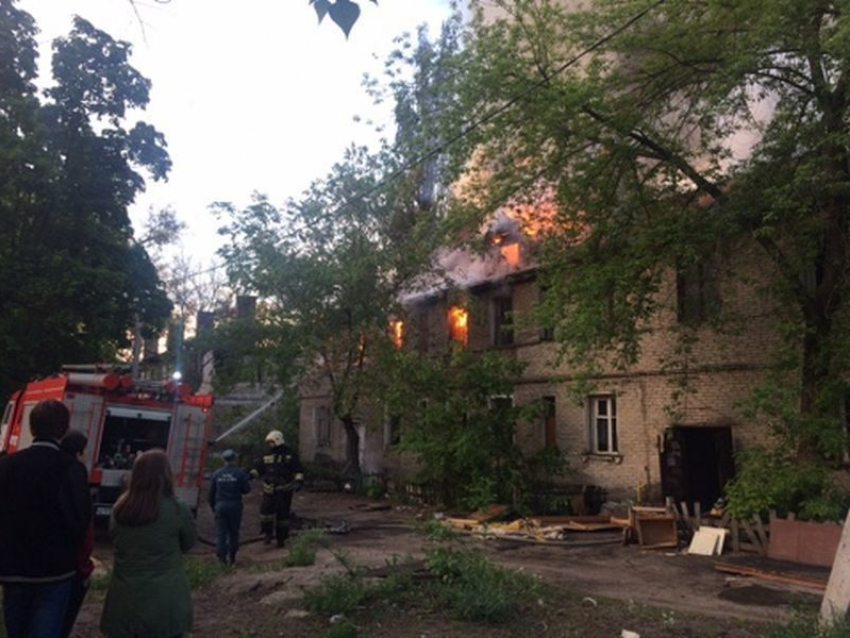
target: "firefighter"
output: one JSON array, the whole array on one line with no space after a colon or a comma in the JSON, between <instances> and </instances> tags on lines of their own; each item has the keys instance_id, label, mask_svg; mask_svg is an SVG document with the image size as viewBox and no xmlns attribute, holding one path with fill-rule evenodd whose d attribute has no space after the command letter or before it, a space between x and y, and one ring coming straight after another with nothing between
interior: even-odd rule
<instances>
[{"instance_id":1,"label":"firefighter","mask_svg":"<svg viewBox=\"0 0 850 638\"><path fill-rule=\"evenodd\" d=\"M261 532L265 537L265 543L269 545L275 536L278 547L283 547L289 535L290 511L294 492L302 487L304 480L303 468L296 453L286 445L283 434L277 430L271 430L265 439L269 447L268 452L250 473L255 478L263 477L263 497L260 509Z\"/></svg>"}]
</instances>

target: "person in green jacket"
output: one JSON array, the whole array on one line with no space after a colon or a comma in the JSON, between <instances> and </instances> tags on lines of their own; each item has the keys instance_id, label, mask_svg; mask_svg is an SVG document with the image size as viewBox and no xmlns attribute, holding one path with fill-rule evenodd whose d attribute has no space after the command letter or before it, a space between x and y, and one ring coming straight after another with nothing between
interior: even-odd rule
<instances>
[{"instance_id":1,"label":"person in green jacket","mask_svg":"<svg viewBox=\"0 0 850 638\"><path fill-rule=\"evenodd\" d=\"M113 508L110 524L110 534L115 550L114 565L100 624L101 631L109 638L175 638L192 630L192 610L191 591L182 556L195 544L197 536L193 517L188 506L175 498L172 472L166 454L159 450L151 450L140 455L135 462L127 491L120 497Z\"/></svg>"}]
</instances>

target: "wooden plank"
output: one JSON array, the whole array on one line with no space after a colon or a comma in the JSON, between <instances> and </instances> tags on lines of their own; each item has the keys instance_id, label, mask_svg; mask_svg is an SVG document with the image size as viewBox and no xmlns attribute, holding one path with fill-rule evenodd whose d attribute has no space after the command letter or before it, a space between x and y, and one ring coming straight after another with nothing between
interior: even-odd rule
<instances>
[{"instance_id":1,"label":"wooden plank","mask_svg":"<svg viewBox=\"0 0 850 638\"><path fill-rule=\"evenodd\" d=\"M755 532L752 527L746 519L741 519L740 523L744 528L751 542L758 547L759 553L766 554L766 547L761 546L760 540L758 536Z\"/></svg>"},{"instance_id":2,"label":"wooden plank","mask_svg":"<svg viewBox=\"0 0 850 638\"><path fill-rule=\"evenodd\" d=\"M682 519L688 529L693 530L693 526L690 517L689 509L687 504L684 500L679 504L681 505Z\"/></svg>"},{"instance_id":3,"label":"wooden plank","mask_svg":"<svg viewBox=\"0 0 850 638\"><path fill-rule=\"evenodd\" d=\"M725 528L729 528L730 516L729 512L724 512L719 521L717 525L719 527Z\"/></svg>"},{"instance_id":4,"label":"wooden plank","mask_svg":"<svg viewBox=\"0 0 850 638\"><path fill-rule=\"evenodd\" d=\"M500 517L508 511L508 505L492 504L487 507L470 514L468 518L481 523L488 522Z\"/></svg>"},{"instance_id":5,"label":"wooden plank","mask_svg":"<svg viewBox=\"0 0 850 638\"><path fill-rule=\"evenodd\" d=\"M694 529L695 531L699 529L702 523L701 507L701 503L697 500L694 504L694 513L695 525Z\"/></svg>"},{"instance_id":6,"label":"wooden plank","mask_svg":"<svg viewBox=\"0 0 850 638\"><path fill-rule=\"evenodd\" d=\"M799 575L780 572L762 570L755 568L732 564L728 563L716 562L714 566L717 571L738 575L749 576L779 582L807 587L822 590L826 589L827 583L822 580Z\"/></svg>"},{"instance_id":7,"label":"wooden plank","mask_svg":"<svg viewBox=\"0 0 850 638\"><path fill-rule=\"evenodd\" d=\"M731 521L732 541L733 551L738 552L740 551L740 535L738 522L735 518Z\"/></svg>"}]
</instances>

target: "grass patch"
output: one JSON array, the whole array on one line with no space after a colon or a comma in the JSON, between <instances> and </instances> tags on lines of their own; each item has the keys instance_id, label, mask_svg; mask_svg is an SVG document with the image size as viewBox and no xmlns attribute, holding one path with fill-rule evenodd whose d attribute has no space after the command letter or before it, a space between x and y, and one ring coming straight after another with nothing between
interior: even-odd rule
<instances>
[{"instance_id":1,"label":"grass patch","mask_svg":"<svg viewBox=\"0 0 850 638\"><path fill-rule=\"evenodd\" d=\"M112 571L108 569L105 573L94 575L90 578L90 584L89 591L94 592L105 592L108 588L111 581Z\"/></svg>"},{"instance_id":2,"label":"grass patch","mask_svg":"<svg viewBox=\"0 0 850 638\"><path fill-rule=\"evenodd\" d=\"M437 541L435 542L453 540L462 536L459 532L453 529L448 525L436 519L430 519L423 521L418 521L413 524L416 531L424 535L428 541Z\"/></svg>"},{"instance_id":3,"label":"grass patch","mask_svg":"<svg viewBox=\"0 0 850 638\"><path fill-rule=\"evenodd\" d=\"M293 538L290 544L288 556L284 560L286 567L305 566L309 566L315 563L318 547L326 543L326 536L324 531L320 529L308 529L301 532Z\"/></svg>"},{"instance_id":4,"label":"grass patch","mask_svg":"<svg viewBox=\"0 0 850 638\"><path fill-rule=\"evenodd\" d=\"M365 583L361 574L351 572L324 576L315 587L304 590L304 601L306 609L312 612L328 616L350 613L359 607L366 599L369 593L369 589Z\"/></svg>"},{"instance_id":5,"label":"grass patch","mask_svg":"<svg viewBox=\"0 0 850 638\"><path fill-rule=\"evenodd\" d=\"M766 638L850 638L850 621L842 621L828 628L819 627L817 615L799 616L787 624L771 626L765 635Z\"/></svg>"},{"instance_id":6,"label":"grass patch","mask_svg":"<svg viewBox=\"0 0 850 638\"><path fill-rule=\"evenodd\" d=\"M491 624L507 623L518 617L523 607L540 595L540 585L534 578L519 571L503 568L492 563L479 551L438 548L428 552L426 558L427 567L439 577L442 584L440 598L458 619L470 622L481 622Z\"/></svg>"},{"instance_id":7,"label":"grass patch","mask_svg":"<svg viewBox=\"0 0 850 638\"><path fill-rule=\"evenodd\" d=\"M331 626L325 634L325 638L357 638L358 632L354 626L347 622L343 622Z\"/></svg>"},{"instance_id":8,"label":"grass patch","mask_svg":"<svg viewBox=\"0 0 850 638\"><path fill-rule=\"evenodd\" d=\"M201 589L207 586L221 576L229 572L229 568L223 565L217 560L212 560L194 557L187 557L185 563L186 570L190 585L192 590Z\"/></svg>"}]
</instances>

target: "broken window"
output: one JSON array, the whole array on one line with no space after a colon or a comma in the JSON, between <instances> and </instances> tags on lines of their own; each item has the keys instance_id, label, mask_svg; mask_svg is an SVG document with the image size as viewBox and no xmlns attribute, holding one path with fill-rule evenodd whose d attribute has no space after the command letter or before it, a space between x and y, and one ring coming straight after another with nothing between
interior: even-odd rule
<instances>
[{"instance_id":1,"label":"broken window","mask_svg":"<svg viewBox=\"0 0 850 638\"><path fill-rule=\"evenodd\" d=\"M416 342L417 351L424 354L430 350L430 329L429 314L427 308L418 312L416 316L416 330L417 344Z\"/></svg>"},{"instance_id":2,"label":"broken window","mask_svg":"<svg viewBox=\"0 0 850 638\"><path fill-rule=\"evenodd\" d=\"M499 296L492 299L492 342L494 346L505 346L514 344L514 332L512 315L513 311L512 304L512 297L508 296Z\"/></svg>"},{"instance_id":3,"label":"broken window","mask_svg":"<svg viewBox=\"0 0 850 638\"><path fill-rule=\"evenodd\" d=\"M554 341L554 329L551 325L541 326L539 333L540 341ZM538 306L543 306L546 300L547 291L547 287L541 286L538 289Z\"/></svg>"},{"instance_id":4,"label":"broken window","mask_svg":"<svg viewBox=\"0 0 850 638\"><path fill-rule=\"evenodd\" d=\"M404 328L404 322L400 320L391 320L389 328L390 338L395 348L400 350L403 346Z\"/></svg>"},{"instance_id":5,"label":"broken window","mask_svg":"<svg viewBox=\"0 0 850 638\"><path fill-rule=\"evenodd\" d=\"M717 264L715 259L710 258L699 263L678 270L677 277L677 306L678 322L685 324L696 325L718 317L721 306Z\"/></svg>"},{"instance_id":6,"label":"broken window","mask_svg":"<svg viewBox=\"0 0 850 638\"><path fill-rule=\"evenodd\" d=\"M330 412L328 406L317 406L314 411L314 425L316 434L317 444L320 447L329 447L331 444L331 425Z\"/></svg>"},{"instance_id":7,"label":"broken window","mask_svg":"<svg viewBox=\"0 0 850 638\"><path fill-rule=\"evenodd\" d=\"M388 415L386 419L385 430L385 440L387 446L398 446L401 442L401 417L398 415Z\"/></svg>"},{"instance_id":8,"label":"broken window","mask_svg":"<svg viewBox=\"0 0 850 638\"><path fill-rule=\"evenodd\" d=\"M468 311L464 308L460 306L452 306L448 312L448 317L449 337L450 341L455 342L465 349L468 343Z\"/></svg>"},{"instance_id":9,"label":"broken window","mask_svg":"<svg viewBox=\"0 0 850 638\"><path fill-rule=\"evenodd\" d=\"M614 454L618 452L617 413L616 398L612 395L607 396L598 396L590 397L589 404L590 421L591 449L592 453L607 454Z\"/></svg>"}]
</instances>

